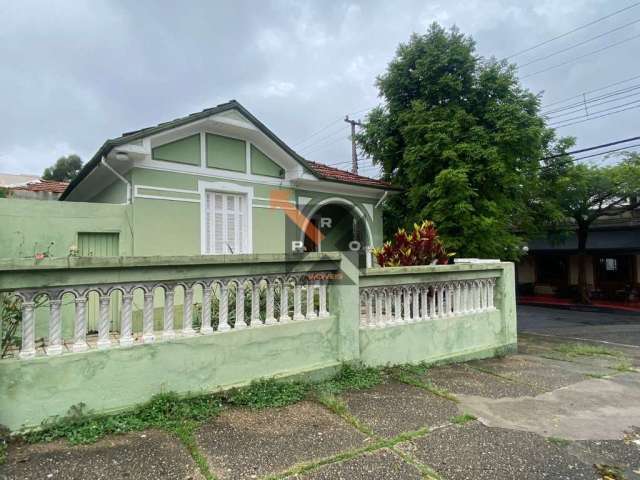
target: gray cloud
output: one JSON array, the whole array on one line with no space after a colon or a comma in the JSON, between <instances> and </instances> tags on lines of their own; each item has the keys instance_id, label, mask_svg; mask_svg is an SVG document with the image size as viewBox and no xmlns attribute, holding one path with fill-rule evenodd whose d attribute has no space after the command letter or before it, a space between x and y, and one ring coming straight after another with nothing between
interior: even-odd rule
<instances>
[{"instance_id":1,"label":"gray cloud","mask_svg":"<svg viewBox=\"0 0 640 480\"><path fill-rule=\"evenodd\" d=\"M39 173L60 155L76 152L87 160L105 139L129 130L155 124L235 98L308 158L345 167L350 157L347 125L339 119L353 111L356 118L378 102L374 82L393 55L398 43L407 40L411 32L422 32L434 20L448 26L455 24L477 40L479 54L501 58L630 4L622 1L467 1L463 2L375 1L258 2L248 1L220 2L201 1L183 2L130 1L18 2L0 2L0 103L3 114L0 118L0 171ZM533 92L545 92L546 103L639 74L637 63L638 39L572 64L522 80ZM559 134L576 135L580 146L585 146L637 134L638 109L559 130ZM548 54L640 17L640 6L559 41L514 59L523 62ZM524 75L640 33L639 24L522 70ZM335 122L311 139L306 138L331 122Z\"/></svg>"}]
</instances>

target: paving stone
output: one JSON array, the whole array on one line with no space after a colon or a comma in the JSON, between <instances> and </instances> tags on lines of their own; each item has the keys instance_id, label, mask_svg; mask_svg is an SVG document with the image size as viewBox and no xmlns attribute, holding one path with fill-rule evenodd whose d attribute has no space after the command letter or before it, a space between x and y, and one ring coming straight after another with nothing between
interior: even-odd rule
<instances>
[{"instance_id":1,"label":"paving stone","mask_svg":"<svg viewBox=\"0 0 640 480\"><path fill-rule=\"evenodd\" d=\"M362 446L366 437L339 417L331 413L320 405L310 402L301 402L294 405L277 409L261 410L235 409L225 411L218 417L200 428L196 435L198 445L208 460L212 470L218 478L239 479L249 479L282 472L298 463L317 460L343 451Z\"/></svg>"},{"instance_id":2,"label":"paving stone","mask_svg":"<svg viewBox=\"0 0 640 480\"><path fill-rule=\"evenodd\" d=\"M469 366L478 368L507 378L522 383L527 384L535 389L540 393L555 390L584 380L587 373L606 374L612 372L608 369L597 369L573 363L526 355L515 354L511 356L467 362Z\"/></svg>"},{"instance_id":3,"label":"paving stone","mask_svg":"<svg viewBox=\"0 0 640 480\"><path fill-rule=\"evenodd\" d=\"M458 415L458 409L454 402L432 394L419 388L396 382L382 384L367 390L349 392L343 396L351 413L360 420L372 428L376 434L387 437L391 437L407 431L414 431L427 426L435 426L444 424L453 416Z\"/></svg>"},{"instance_id":4,"label":"paving stone","mask_svg":"<svg viewBox=\"0 0 640 480\"><path fill-rule=\"evenodd\" d=\"M363 454L355 458L341 462L327 465L305 475L291 477L292 479L317 480L353 480L364 479L368 480L372 479L379 480L420 480L423 478L419 471L412 465L405 462L397 455L388 449L382 449L377 451Z\"/></svg>"},{"instance_id":5,"label":"paving stone","mask_svg":"<svg viewBox=\"0 0 640 480\"><path fill-rule=\"evenodd\" d=\"M45 444L25 445L27 444L14 445L9 449L7 463L0 467L0 480L14 480L46 479L57 480L146 480L170 479L175 480L202 479L200 472L186 449L178 440L163 432L151 430L106 438L90 445L73 446L61 441Z\"/></svg>"},{"instance_id":6,"label":"paving stone","mask_svg":"<svg viewBox=\"0 0 640 480\"><path fill-rule=\"evenodd\" d=\"M478 422L470 422L461 426L453 426L437 430L424 437L397 446L432 468L440 475L448 480L496 480L501 479L536 480L577 480L598 478L593 467L583 463L568 453L565 448L554 445L542 437L528 432L486 427Z\"/></svg>"},{"instance_id":7,"label":"paving stone","mask_svg":"<svg viewBox=\"0 0 640 480\"><path fill-rule=\"evenodd\" d=\"M571 442L568 447L569 452L586 463L591 464L601 464L618 467L624 472L625 477L629 480L640 480L640 427L633 427L619 440L579 441Z\"/></svg>"},{"instance_id":8,"label":"paving stone","mask_svg":"<svg viewBox=\"0 0 640 480\"><path fill-rule=\"evenodd\" d=\"M429 380L436 386L447 390L455 394L462 395L474 395L491 398L534 396L539 392L536 389L528 385L505 380L493 375L469 368L463 365L450 365L431 369L421 378L424 380Z\"/></svg>"}]
</instances>

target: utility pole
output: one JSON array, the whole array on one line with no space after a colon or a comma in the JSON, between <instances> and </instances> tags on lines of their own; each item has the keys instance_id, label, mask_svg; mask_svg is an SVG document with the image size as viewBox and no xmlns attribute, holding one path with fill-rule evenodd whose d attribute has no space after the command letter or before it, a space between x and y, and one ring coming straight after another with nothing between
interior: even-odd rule
<instances>
[{"instance_id":1,"label":"utility pole","mask_svg":"<svg viewBox=\"0 0 640 480\"><path fill-rule=\"evenodd\" d=\"M352 173L358 174L358 160L357 155L355 133L355 129L356 125L358 126L362 126L362 122L355 120L350 120L348 115L346 115L344 121L350 124L351 128L352 155Z\"/></svg>"}]
</instances>

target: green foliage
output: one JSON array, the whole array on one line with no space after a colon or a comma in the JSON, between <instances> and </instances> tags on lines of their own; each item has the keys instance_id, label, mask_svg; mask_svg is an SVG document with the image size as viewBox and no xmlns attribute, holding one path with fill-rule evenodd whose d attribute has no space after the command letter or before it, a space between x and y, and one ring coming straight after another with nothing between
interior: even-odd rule
<instances>
[{"instance_id":1,"label":"green foliage","mask_svg":"<svg viewBox=\"0 0 640 480\"><path fill-rule=\"evenodd\" d=\"M358 390L367 389L382 383L383 379L382 373L380 369L365 366L358 364L344 364L336 375L331 379L321 383L316 386L316 390L326 393L334 394L338 394L348 390Z\"/></svg>"},{"instance_id":2,"label":"green foliage","mask_svg":"<svg viewBox=\"0 0 640 480\"><path fill-rule=\"evenodd\" d=\"M176 393L165 393L156 395L149 401L132 410L114 415L94 415L86 411L86 407L83 403L72 407L66 416L55 421L43 424L42 429L25 434L24 438L28 443L45 442L60 438L64 438L73 444L92 443L109 434L118 434L150 428L161 428L172 430L179 428L186 422L200 422L216 416L219 412L222 404L220 398L214 395L206 395L188 398L180 398Z\"/></svg>"},{"instance_id":3,"label":"green foliage","mask_svg":"<svg viewBox=\"0 0 640 480\"><path fill-rule=\"evenodd\" d=\"M414 223L413 230L408 234L405 229L399 229L394 235L391 241L386 242L381 248L375 249L372 252L380 266L405 266L439 264L447 264L453 254L447 252L443 243L440 238L433 222L424 221L419 225Z\"/></svg>"},{"instance_id":4,"label":"green foliage","mask_svg":"<svg viewBox=\"0 0 640 480\"><path fill-rule=\"evenodd\" d=\"M309 384L301 382L289 382L279 381L272 379L262 379L252 382L248 387L232 390L228 395L228 402L233 405L240 406L245 406L254 409L259 409L275 407L281 407L293 404L298 402L305 398L309 389Z\"/></svg>"},{"instance_id":5,"label":"green foliage","mask_svg":"<svg viewBox=\"0 0 640 480\"><path fill-rule=\"evenodd\" d=\"M461 255L513 259L519 257L526 233L537 229L539 214L547 214L539 183L540 161L544 156L563 151L571 145L571 139L557 140L540 114L540 98L520 86L514 66L501 61L483 59L476 54L474 41L454 28L448 31L434 23L423 36L414 34L408 42L399 46L395 57L376 82L385 104L371 111L358 138L359 146L383 169L383 178L406 189L405 193L393 196L386 204L385 225L387 238L399 227L409 227L419 218L427 218L435 222L446 245Z\"/></svg>"},{"instance_id":6,"label":"green foliage","mask_svg":"<svg viewBox=\"0 0 640 480\"><path fill-rule=\"evenodd\" d=\"M60 157L51 168L50 166L44 170L42 178L45 180L66 181L70 181L74 179L82 167L82 161L78 155L72 154L71 155Z\"/></svg>"},{"instance_id":7,"label":"green foliage","mask_svg":"<svg viewBox=\"0 0 640 480\"><path fill-rule=\"evenodd\" d=\"M7 198L9 197L11 192L8 188L4 187L0 187L0 198Z\"/></svg>"},{"instance_id":8,"label":"green foliage","mask_svg":"<svg viewBox=\"0 0 640 480\"><path fill-rule=\"evenodd\" d=\"M547 441L550 443L559 447L567 447L571 443L569 440L558 437L552 437L547 437Z\"/></svg>"},{"instance_id":9,"label":"green foliage","mask_svg":"<svg viewBox=\"0 0 640 480\"><path fill-rule=\"evenodd\" d=\"M561 344L554 347L554 350L564 354L570 357L581 356L590 356L601 355L617 357L623 355L622 352L602 346L583 343L569 343L565 344Z\"/></svg>"},{"instance_id":10,"label":"green foliage","mask_svg":"<svg viewBox=\"0 0 640 480\"><path fill-rule=\"evenodd\" d=\"M467 413L463 413L463 414L458 415L451 418L450 421L455 424L462 425L471 421L477 420L475 416Z\"/></svg>"},{"instance_id":11,"label":"green foliage","mask_svg":"<svg viewBox=\"0 0 640 480\"><path fill-rule=\"evenodd\" d=\"M419 373L426 367L418 365L402 365L400 366L392 367L390 370L391 375L395 380L420 388L433 394L457 403L459 401L457 397L445 389L437 386L432 383L431 380L422 378L423 373Z\"/></svg>"},{"instance_id":12,"label":"green foliage","mask_svg":"<svg viewBox=\"0 0 640 480\"><path fill-rule=\"evenodd\" d=\"M4 357L10 347L19 347L20 343L20 328L22 316L21 309L21 304L18 298L6 293L0 293L0 358Z\"/></svg>"}]
</instances>

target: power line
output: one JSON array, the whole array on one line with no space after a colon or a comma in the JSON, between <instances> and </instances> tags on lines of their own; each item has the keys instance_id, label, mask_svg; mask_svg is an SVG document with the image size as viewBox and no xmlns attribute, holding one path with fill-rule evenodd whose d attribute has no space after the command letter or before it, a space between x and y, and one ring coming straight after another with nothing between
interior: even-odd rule
<instances>
[{"instance_id":1,"label":"power line","mask_svg":"<svg viewBox=\"0 0 640 480\"><path fill-rule=\"evenodd\" d=\"M316 145L320 144L326 140L330 138L336 137L338 134L342 134L344 133L342 125L338 125L338 129L306 145L299 148L300 151L303 151L311 149Z\"/></svg>"},{"instance_id":2,"label":"power line","mask_svg":"<svg viewBox=\"0 0 640 480\"><path fill-rule=\"evenodd\" d=\"M613 12L603 17L597 19L586 24L581 25L569 31L559 35L547 40L534 45L525 49L505 57L507 60L514 57L533 50L576 32L593 25L612 17L618 14L631 9L639 5L640 5L640 1L631 5L619 10Z\"/></svg>"},{"instance_id":3,"label":"power line","mask_svg":"<svg viewBox=\"0 0 640 480\"><path fill-rule=\"evenodd\" d=\"M538 62L548 59L565 52L586 44L603 37L615 32L623 29L640 22L640 18L626 24L607 31L578 43L565 48L544 56L537 58L526 63L518 66L519 69L524 68Z\"/></svg>"},{"instance_id":4,"label":"power line","mask_svg":"<svg viewBox=\"0 0 640 480\"><path fill-rule=\"evenodd\" d=\"M584 100L551 110L540 112L546 116L550 115L553 116L552 114L576 108L584 108L585 103L590 104L594 102L608 98L617 96L640 88L640 84L636 84L629 87L595 97L591 98L585 102L586 93L582 94L581 98ZM609 101L616 101L614 99ZM607 103L606 101L601 103Z\"/></svg>"},{"instance_id":5,"label":"power line","mask_svg":"<svg viewBox=\"0 0 640 480\"><path fill-rule=\"evenodd\" d=\"M593 120L606 117L629 110L633 110L640 107L640 105L630 107L626 108L596 116L590 117L580 121L572 122L554 126L553 128L561 128L574 125L584 123Z\"/></svg>"},{"instance_id":6,"label":"power line","mask_svg":"<svg viewBox=\"0 0 640 480\"><path fill-rule=\"evenodd\" d=\"M558 100L547 104L542 107L544 109L559 104L564 103L567 101L572 100L576 98L580 98L584 95L607 89L607 88L629 82L629 81L634 80L640 78L640 74L632 77L599 87L595 89L589 90L573 96Z\"/></svg>"},{"instance_id":7,"label":"power line","mask_svg":"<svg viewBox=\"0 0 640 480\"><path fill-rule=\"evenodd\" d=\"M601 48L590 52L586 54L579 56L567 61L554 65L527 75L520 77L521 79L525 79L560 67L577 61L590 56L612 48L635 39L640 38L640 34L638 34L620 41Z\"/></svg>"},{"instance_id":8,"label":"power line","mask_svg":"<svg viewBox=\"0 0 640 480\"><path fill-rule=\"evenodd\" d=\"M554 121L560 117L577 113L580 110L589 106L592 107L596 107L608 104L614 102L618 102L622 100L640 95L640 91L629 95L627 95L617 98L610 99L602 102L596 103L592 105L590 102L586 102L581 105L576 106L570 111L569 111L555 115L548 116L549 120ZM628 103L616 105L608 108L612 108L610 109L621 107L635 102L628 102ZM580 115L582 116L572 118L570 119L558 120L559 123L566 121L582 118L585 115ZM587 112L586 117L596 113L600 113L604 110L599 111Z\"/></svg>"},{"instance_id":9,"label":"power line","mask_svg":"<svg viewBox=\"0 0 640 480\"><path fill-rule=\"evenodd\" d=\"M640 136L628 138L607 143L572 151L553 155L541 158L541 160L548 160L568 155L572 155L586 152L617 145L624 143L628 143L633 141L640 140Z\"/></svg>"},{"instance_id":10,"label":"power line","mask_svg":"<svg viewBox=\"0 0 640 480\"><path fill-rule=\"evenodd\" d=\"M300 145L307 142L309 140L314 137L318 134L323 132L333 125L343 120L343 117L340 117L335 120L331 121L331 122L313 133L304 139L296 142L291 145L293 147ZM375 105L370 107L352 112L349 112L349 115L353 115L371 110L379 105Z\"/></svg>"},{"instance_id":11,"label":"power line","mask_svg":"<svg viewBox=\"0 0 640 480\"><path fill-rule=\"evenodd\" d=\"M620 151L629 149L631 148L640 147L640 143L639 143L637 144L636 144L609 150L607 151L575 158L572 160L575 161L591 158L600 156Z\"/></svg>"}]
</instances>

